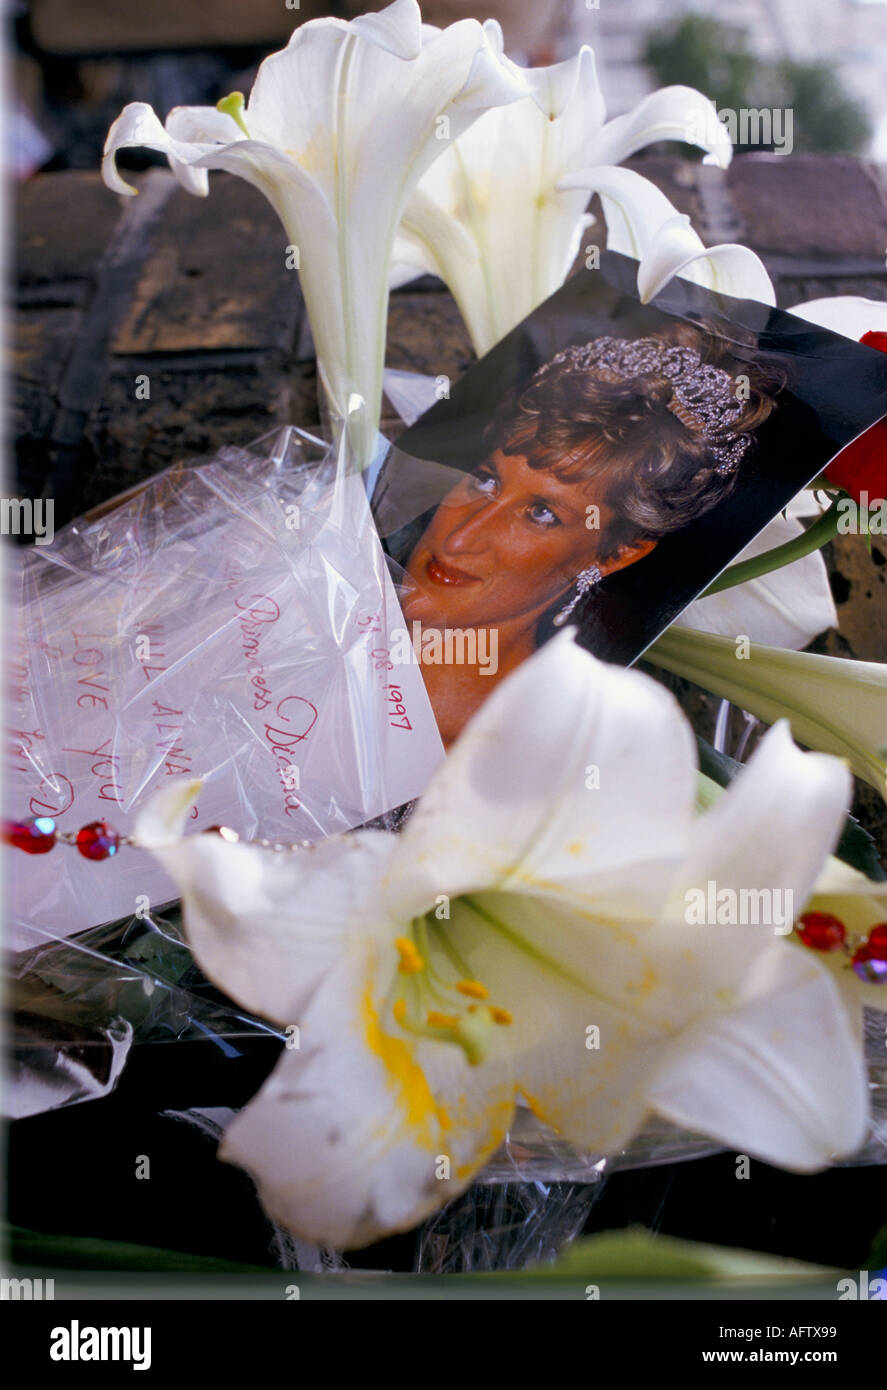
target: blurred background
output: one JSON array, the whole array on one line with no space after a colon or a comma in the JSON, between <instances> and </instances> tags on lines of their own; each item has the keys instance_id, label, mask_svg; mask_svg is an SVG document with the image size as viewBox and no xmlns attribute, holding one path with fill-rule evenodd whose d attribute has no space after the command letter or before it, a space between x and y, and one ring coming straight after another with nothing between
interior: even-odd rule
<instances>
[{"instance_id":1,"label":"blurred background","mask_svg":"<svg viewBox=\"0 0 887 1390\"><path fill-rule=\"evenodd\" d=\"M583 40L594 46L610 116L620 114L657 86L680 82L702 89L720 108L791 107L794 114L795 151L851 153L887 161L887 3L883 0L424 0L425 20L442 25L468 15L501 20L509 53L519 60L542 64L570 55ZM248 93L256 67L264 54L283 44L296 25L328 13L347 17L384 6L351 0L79 0L11 0L6 23L12 27L12 70L7 88L7 161L21 179L41 169L95 169L109 124L127 101L144 100L153 105L162 119L175 104L213 104L233 89ZM153 157L133 155L128 167L144 167ZM737 147L737 154L767 146L749 144Z\"/></svg>"}]
</instances>

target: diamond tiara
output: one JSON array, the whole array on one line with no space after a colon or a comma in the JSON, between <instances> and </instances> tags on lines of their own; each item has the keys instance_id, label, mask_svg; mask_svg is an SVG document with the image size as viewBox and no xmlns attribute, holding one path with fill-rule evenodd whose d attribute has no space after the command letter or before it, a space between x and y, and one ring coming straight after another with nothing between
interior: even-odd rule
<instances>
[{"instance_id":1,"label":"diamond tiara","mask_svg":"<svg viewBox=\"0 0 887 1390\"><path fill-rule=\"evenodd\" d=\"M744 403L736 398L733 377L725 370L703 362L696 348L665 343L653 337L628 339L605 336L563 350L540 369L536 377L541 379L557 366L568 365L579 371L596 366L603 376L623 380L653 374L664 377L672 383L673 398L668 407L689 429L699 434L709 443L719 474L731 473L738 467L751 442L751 435L728 432L744 411Z\"/></svg>"}]
</instances>

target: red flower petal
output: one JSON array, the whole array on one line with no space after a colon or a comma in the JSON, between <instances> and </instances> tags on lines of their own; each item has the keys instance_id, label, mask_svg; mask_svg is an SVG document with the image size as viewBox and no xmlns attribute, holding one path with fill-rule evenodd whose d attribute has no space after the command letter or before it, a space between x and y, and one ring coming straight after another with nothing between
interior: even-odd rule
<instances>
[{"instance_id":1,"label":"red flower petal","mask_svg":"<svg viewBox=\"0 0 887 1390\"><path fill-rule=\"evenodd\" d=\"M859 503L863 492L867 493L869 505L887 496L887 418L879 421L837 455L825 471L826 477L833 483L841 487ZM860 342L887 354L887 332L871 331L864 334Z\"/></svg>"}]
</instances>

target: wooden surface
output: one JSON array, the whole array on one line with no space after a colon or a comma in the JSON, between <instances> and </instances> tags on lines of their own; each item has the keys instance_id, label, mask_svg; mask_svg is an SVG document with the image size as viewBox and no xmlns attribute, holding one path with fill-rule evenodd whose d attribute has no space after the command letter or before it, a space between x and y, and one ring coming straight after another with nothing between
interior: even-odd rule
<instances>
[{"instance_id":1,"label":"wooden surface","mask_svg":"<svg viewBox=\"0 0 887 1390\"><path fill-rule=\"evenodd\" d=\"M285 44L295 24L333 12L332 8L318 0L291 0L290 6L279 0L185 0L79 0L73 5L67 0L30 0L31 27L38 43L47 53L76 54L188 48L205 49L214 45L254 45L268 47Z\"/></svg>"}]
</instances>

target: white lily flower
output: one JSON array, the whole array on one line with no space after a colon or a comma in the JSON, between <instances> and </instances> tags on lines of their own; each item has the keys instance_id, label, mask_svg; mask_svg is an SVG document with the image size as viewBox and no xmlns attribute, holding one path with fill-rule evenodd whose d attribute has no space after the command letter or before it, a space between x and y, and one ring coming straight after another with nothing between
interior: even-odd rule
<instances>
[{"instance_id":1,"label":"white lily flower","mask_svg":"<svg viewBox=\"0 0 887 1390\"><path fill-rule=\"evenodd\" d=\"M811 952L798 952L774 927L695 925L686 910L691 891L781 889L804 902L840 829L851 779L838 761L797 751L784 725L770 732L751 763L708 815L694 817L695 753L691 731L671 696L649 677L596 662L564 633L548 644L497 688L459 739L400 835L366 831L326 840L310 851L279 854L205 835L178 838L194 787L165 788L137 828L182 889L187 935L204 970L223 990L296 1036L258 1095L227 1129L220 1155L252 1173L268 1213L305 1238L348 1249L412 1225L463 1189L508 1132L518 1097L580 1149L602 1154L620 1151L651 1112L775 1163L807 1172L860 1145L866 1129L867 1097L861 1049L832 977Z\"/></svg>"},{"instance_id":2,"label":"white lily flower","mask_svg":"<svg viewBox=\"0 0 887 1390\"><path fill-rule=\"evenodd\" d=\"M321 379L335 418L348 420L350 398L356 394L365 404L359 422L348 426L361 465L368 464L378 424L386 327L387 275L396 228L411 192L435 158L487 108L521 95L524 89L503 64L478 22L467 18L441 30L422 24L417 0L396 0L385 9L346 21L332 18L309 21L296 28L286 48L263 61L246 107L233 97L215 107L175 108L163 127L150 106L139 102L128 105L110 128L102 171L107 185L119 193L135 193L116 170L118 150L142 145L168 155L173 172L189 192L206 195L209 169L223 169L243 177L270 199L297 254L302 286L315 342Z\"/></svg>"},{"instance_id":3,"label":"white lily flower","mask_svg":"<svg viewBox=\"0 0 887 1390\"><path fill-rule=\"evenodd\" d=\"M694 89L673 86L654 93L629 114L607 122L592 49L584 45L572 59L546 67L523 70L502 56L514 77L528 84L528 97L487 113L431 167L409 203L400 228L394 254L394 284L425 271L443 278L456 299L478 355L482 355L563 283L577 255L583 233L593 219L586 214L589 186L566 178L590 166L615 164L654 140L673 139L700 143L725 167L733 153L725 127L715 119L711 102ZM502 33L496 21L486 22L491 44L502 52Z\"/></svg>"},{"instance_id":4,"label":"white lily flower","mask_svg":"<svg viewBox=\"0 0 887 1390\"><path fill-rule=\"evenodd\" d=\"M721 696L769 723L788 718L795 738L804 745L845 758L854 772L887 798L887 665L782 649L750 642L744 632L727 638L673 625L647 650L646 659Z\"/></svg>"},{"instance_id":5,"label":"white lily flower","mask_svg":"<svg viewBox=\"0 0 887 1390\"><path fill-rule=\"evenodd\" d=\"M679 213L670 201L655 185L632 170L610 167L594 167L579 171L560 183L563 189L583 188L600 196L607 223L607 248L639 261L638 292L643 304L652 300L675 275L731 297L754 299L775 306L775 290L762 261L752 250L739 244L727 243L707 248L692 227L689 217Z\"/></svg>"}]
</instances>

